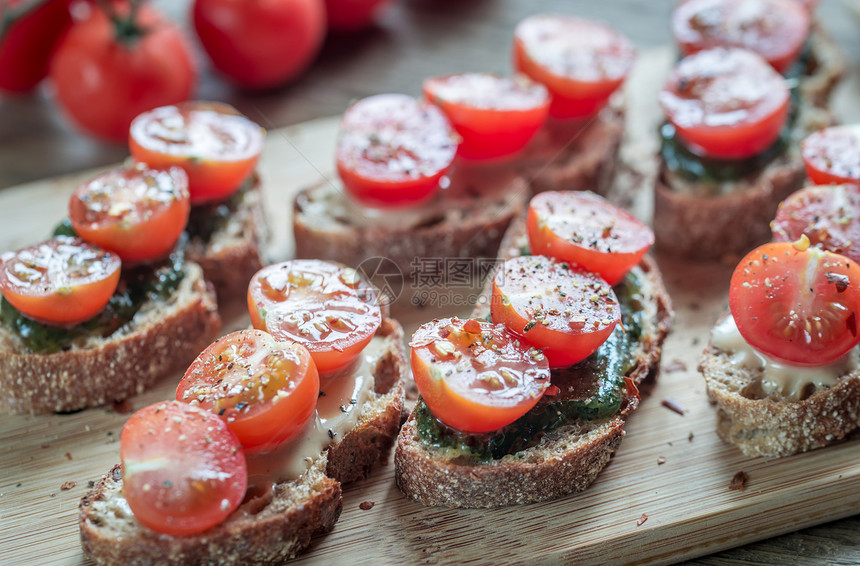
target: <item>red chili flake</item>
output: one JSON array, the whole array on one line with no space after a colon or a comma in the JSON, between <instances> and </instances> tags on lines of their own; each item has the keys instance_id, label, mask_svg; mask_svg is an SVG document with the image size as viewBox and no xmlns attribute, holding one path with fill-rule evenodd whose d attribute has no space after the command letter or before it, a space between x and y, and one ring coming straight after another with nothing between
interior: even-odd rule
<instances>
[{"instance_id":1,"label":"red chili flake","mask_svg":"<svg viewBox=\"0 0 860 566\"><path fill-rule=\"evenodd\" d=\"M67 481L62 484L60 489L63 491L66 491L71 489L75 487L77 482L70 480L68 481Z\"/></svg>"},{"instance_id":2,"label":"red chili flake","mask_svg":"<svg viewBox=\"0 0 860 566\"><path fill-rule=\"evenodd\" d=\"M661 401L661 404L665 407L682 416L686 415L685 414L685 410L681 407L679 403L674 400L670 398L668 398Z\"/></svg>"},{"instance_id":3,"label":"red chili flake","mask_svg":"<svg viewBox=\"0 0 860 566\"><path fill-rule=\"evenodd\" d=\"M640 526L646 522L648 518L647 514L643 513L639 519L637 521L637 526Z\"/></svg>"},{"instance_id":4,"label":"red chili flake","mask_svg":"<svg viewBox=\"0 0 860 566\"><path fill-rule=\"evenodd\" d=\"M729 490L736 490L743 491L748 480L748 475L742 471L738 471L733 477L729 485Z\"/></svg>"},{"instance_id":5,"label":"red chili flake","mask_svg":"<svg viewBox=\"0 0 860 566\"><path fill-rule=\"evenodd\" d=\"M640 400L640 394L637 386L633 379L629 377L625 376L623 379L625 383L627 394Z\"/></svg>"},{"instance_id":6,"label":"red chili flake","mask_svg":"<svg viewBox=\"0 0 860 566\"><path fill-rule=\"evenodd\" d=\"M71 454L68 452L67 453L66 451L65 456L70 462L73 459Z\"/></svg>"},{"instance_id":7,"label":"red chili flake","mask_svg":"<svg viewBox=\"0 0 860 566\"><path fill-rule=\"evenodd\" d=\"M666 458L661 456L657 458L657 464L660 465L664 464L666 462Z\"/></svg>"},{"instance_id":8,"label":"red chili flake","mask_svg":"<svg viewBox=\"0 0 860 566\"><path fill-rule=\"evenodd\" d=\"M376 502L370 501L364 501L359 504L360 509L365 510L369 510L374 507L375 503Z\"/></svg>"},{"instance_id":9,"label":"red chili flake","mask_svg":"<svg viewBox=\"0 0 860 566\"><path fill-rule=\"evenodd\" d=\"M560 393L560 389L555 385L550 385L545 391L544 395L546 396L553 397L559 394Z\"/></svg>"},{"instance_id":10,"label":"red chili flake","mask_svg":"<svg viewBox=\"0 0 860 566\"><path fill-rule=\"evenodd\" d=\"M668 373L679 371L687 371L687 366L682 360L675 359L665 366L662 370Z\"/></svg>"},{"instance_id":11,"label":"red chili flake","mask_svg":"<svg viewBox=\"0 0 860 566\"><path fill-rule=\"evenodd\" d=\"M463 330L470 333L480 333L482 329L479 321L474 319L470 319L463 324Z\"/></svg>"},{"instance_id":12,"label":"red chili flake","mask_svg":"<svg viewBox=\"0 0 860 566\"><path fill-rule=\"evenodd\" d=\"M50 447L50 445L48 444L42 444L41 447L41 449L46 449Z\"/></svg>"}]
</instances>

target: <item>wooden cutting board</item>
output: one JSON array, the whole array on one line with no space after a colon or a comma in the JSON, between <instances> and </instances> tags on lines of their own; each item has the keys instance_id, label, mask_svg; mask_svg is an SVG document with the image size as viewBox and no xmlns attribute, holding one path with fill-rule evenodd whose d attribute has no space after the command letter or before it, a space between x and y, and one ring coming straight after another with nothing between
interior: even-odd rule
<instances>
[{"instance_id":1,"label":"wooden cutting board","mask_svg":"<svg viewBox=\"0 0 860 566\"><path fill-rule=\"evenodd\" d=\"M712 323L726 307L730 265L692 266L658 258L676 309L673 330L665 344L660 382L628 423L627 436L612 461L588 491L557 501L493 510L456 510L423 507L404 498L394 485L392 464L379 469L366 481L345 489L343 513L332 534L316 539L311 549L297 563L449 564L522 562L599 564L614 563L668 563L721 550L860 512L860 441L854 440L813 452L779 460L750 459L719 440L714 431L714 410L709 406L696 364ZM86 564L78 543L77 504L91 483L118 461L118 434L127 416L102 407L67 415L33 416L0 416L0 562L7 564ZM293 247L289 228L291 195L299 188L333 174L332 152L337 119L332 117L270 132L260 168L274 237L270 253L273 260L290 257ZM78 182L92 176L92 172L34 183L0 192L0 250L16 248L42 239L64 213L68 196ZM627 158L653 153L652 129L657 117L653 95L673 56L668 49L646 53L628 85L631 132L624 150ZM414 310L407 307L396 312L409 331L430 318L459 312L456 308ZM135 409L173 396L178 374L131 401ZM843 88L844 112L857 119L856 84ZM637 212L648 217L650 193L646 182L636 200ZM733 476L743 470L749 479L744 491L728 489ZM660 404L669 398L685 410L682 416ZM247 319L230 320L227 330L247 325ZM419 291L407 286L401 296L407 299ZM368 511L358 507L363 501L375 503Z\"/></svg>"}]
</instances>

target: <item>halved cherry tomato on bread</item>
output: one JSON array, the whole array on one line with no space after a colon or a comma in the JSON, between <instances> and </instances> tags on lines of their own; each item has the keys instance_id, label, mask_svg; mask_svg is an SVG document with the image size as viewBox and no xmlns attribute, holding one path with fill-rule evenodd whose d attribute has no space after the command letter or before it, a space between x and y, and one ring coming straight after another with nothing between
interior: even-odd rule
<instances>
[{"instance_id":1,"label":"halved cherry tomato on bread","mask_svg":"<svg viewBox=\"0 0 860 566\"><path fill-rule=\"evenodd\" d=\"M546 358L540 351L525 344L502 326L483 321L448 318L424 324L414 334L410 343L413 377L422 397L433 415L449 426L464 432L481 433L499 429L521 417L536 404L550 384L550 371Z\"/></svg>"},{"instance_id":2,"label":"halved cherry tomato on bread","mask_svg":"<svg viewBox=\"0 0 860 566\"><path fill-rule=\"evenodd\" d=\"M341 122L336 147L336 162L338 172L346 190L363 205L378 207L398 207L417 203L430 197L439 187L440 179L450 167L457 149L456 135L447 119L438 107L406 95L394 94L381 94L358 100L346 111Z\"/></svg>"},{"instance_id":3,"label":"halved cherry tomato on bread","mask_svg":"<svg viewBox=\"0 0 860 566\"><path fill-rule=\"evenodd\" d=\"M457 150L457 155L466 159L481 160L509 156L521 150L534 136L546 121L549 107L549 96L545 87L522 76L514 79L483 73L465 73L429 78L423 82L423 93L428 100L440 107L462 139Z\"/></svg>"},{"instance_id":4,"label":"halved cherry tomato on bread","mask_svg":"<svg viewBox=\"0 0 860 566\"><path fill-rule=\"evenodd\" d=\"M297 436L313 416L320 388L318 372L308 350L297 342L280 342L266 332L250 329L231 333L217 340L201 353L187 370L176 391L176 399L202 407L220 416L235 434L247 452L273 448Z\"/></svg>"},{"instance_id":5,"label":"halved cherry tomato on bread","mask_svg":"<svg viewBox=\"0 0 860 566\"><path fill-rule=\"evenodd\" d=\"M683 59L671 73L659 96L660 102L670 122L674 125L679 137L690 150L701 155L723 159L740 159L761 153L777 140L788 119L790 94L784 79L758 55L747 50L717 48L696 53Z\"/></svg>"},{"instance_id":6,"label":"halved cherry tomato on bread","mask_svg":"<svg viewBox=\"0 0 860 566\"><path fill-rule=\"evenodd\" d=\"M108 171L78 186L69 201L69 218L74 231L83 239L115 253L124 261L144 261L164 256L173 248L186 226L190 209L186 173L176 166L166 170L151 169L141 162L127 167Z\"/></svg>"},{"instance_id":7,"label":"halved cherry tomato on bread","mask_svg":"<svg viewBox=\"0 0 860 566\"><path fill-rule=\"evenodd\" d=\"M188 404L172 401L153 404L138 411L128 419L120 434L120 452L123 476L123 495L137 520L154 531L171 535L186 535L201 532L222 522L243 500L247 484L247 470L242 448L237 438L216 414Z\"/></svg>"},{"instance_id":8,"label":"halved cherry tomato on bread","mask_svg":"<svg viewBox=\"0 0 860 566\"><path fill-rule=\"evenodd\" d=\"M750 345L764 353L797 365L824 365L839 358L859 343L858 320L860 313L860 265L841 255L809 246L809 240L803 237L796 242L779 242L766 244L757 248L744 257L732 275L729 299L731 312L742 336Z\"/></svg>"},{"instance_id":9,"label":"halved cherry tomato on bread","mask_svg":"<svg viewBox=\"0 0 860 566\"><path fill-rule=\"evenodd\" d=\"M192 204L225 199L235 192L252 173L263 150L265 133L263 129L230 106L222 103L196 101L161 107L142 113L133 120L129 134L130 152L135 159L155 168L180 167L188 174L189 191Z\"/></svg>"},{"instance_id":10,"label":"halved cherry tomato on bread","mask_svg":"<svg viewBox=\"0 0 860 566\"><path fill-rule=\"evenodd\" d=\"M533 346L542 349L552 368L566 367L584 359L596 351L608 338L620 319L620 307L614 292L608 283L595 274L572 267L567 263L543 256L520 256L506 261L496 270L493 281L491 311L493 323L501 324Z\"/></svg>"},{"instance_id":11,"label":"halved cherry tomato on bread","mask_svg":"<svg viewBox=\"0 0 860 566\"><path fill-rule=\"evenodd\" d=\"M778 241L795 241L805 234L813 245L818 245L826 250L842 254L855 262L860 262L860 186L852 185L806 187L794 193L781 203L771 226L774 238Z\"/></svg>"},{"instance_id":12,"label":"halved cherry tomato on bread","mask_svg":"<svg viewBox=\"0 0 860 566\"><path fill-rule=\"evenodd\" d=\"M636 55L635 46L623 35L606 24L566 15L536 14L523 20L515 27L513 50L514 68L546 86L551 95L550 116L563 119L572 118L586 118L594 114L604 106L613 92L621 85L634 64Z\"/></svg>"},{"instance_id":13,"label":"halved cherry tomato on bread","mask_svg":"<svg viewBox=\"0 0 860 566\"><path fill-rule=\"evenodd\" d=\"M654 241L654 235L650 228L631 214L593 193L585 191L549 191L537 194L530 202L527 220L527 228L531 252L536 255L543 255L566 261L598 274L610 285L618 284L633 267L639 263Z\"/></svg>"},{"instance_id":14,"label":"halved cherry tomato on bread","mask_svg":"<svg viewBox=\"0 0 860 566\"><path fill-rule=\"evenodd\" d=\"M121 263L118 256L77 238L58 236L51 239L17 251L12 255L4 255L0 268L0 289L6 300L22 313L35 320L48 324L70 326L83 322L93 317L103 309L116 289L119 280Z\"/></svg>"},{"instance_id":15,"label":"halved cherry tomato on bread","mask_svg":"<svg viewBox=\"0 0 860 566\"><path fill-rule=\"evenodd\" d=\"M806 137L801 143L801 152L807 175L816 184L830 184L851 183L860 186L860 125L834 126L820 130Z\"/></svg>"},{"instance_id":16,"label":"halved cherry tomato on bread","mask_svg":"<svg viewBox=\"0 0 860 566\"><path fill-rule=\"evenodd\" d=\"M293 260L265 267L255 274L249 283L248 304L252 323L255 328L267 331L280 340L296 341L308 348L319 372L325 374L338 370L355 360L374 335L381 323L381 311L373 288L353 269L339 264L317 260Z\"/></svg>"},{"instance_id":17,"label":"halved cherry tomato on bread","mask_svg":"<svg viewBox=\"0 0 860 566\"><path fill-rule=\"evenodd\" d=\"M810 28L809 10L798 0L685 0L676 7L672 16L672 32L683 54L687 55L715 47L735 47L748 49L757 53L765 59L779 72L785 72L798 58L806 42Z\"/></svg>"}]
</instances>

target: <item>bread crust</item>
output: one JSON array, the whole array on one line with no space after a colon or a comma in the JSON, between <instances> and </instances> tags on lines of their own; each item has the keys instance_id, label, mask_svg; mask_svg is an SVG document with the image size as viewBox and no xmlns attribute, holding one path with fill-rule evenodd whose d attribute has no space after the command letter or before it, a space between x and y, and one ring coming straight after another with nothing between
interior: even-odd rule
<instances>
[{"instance_id":1,"label":"bread crust","mask_svg":"<svg viewBox=\"0 0 860 566\"><path fill-rule=\"evenodd\" d=\"M811 133L834 123L834 118L827 108L831 91L844 73L845 63L837 47L819 26L814 26L810 38L810 74L800 79L801 98L795 123L790 134L790 148L756 175L726 185L719 192L707 190L687 181L682 184L693 185L693 190L680 188L681 181L673 181L661 158L654 190L654 216L655 248L662 253L699 260L735 259L753 248L772 239L769 226L780 202L802 187L806 177L799 149L799 142Z\"/></svg>"},{"instance_id":2,"label":"bread crust","mask_svg":"<svg viewBox=\"0 0 860 566\"><path fill-rule=\"evenodd\" d=\"M838 378L836 384L830 387L818 387L809 397L799 400L776 394L764 396L756 385L760 382L761 372L733 364L731 353L709 345L700 359L699 368L705 379L709 399L717 408L717 434L725 441L738 447L745 455L771 458L782 457L822 447L840 440L860 426L860 368ZM856 347L850 355L860 362L860 351Z\"/></svg>"},{"instance_id":3,"label":"bread crust","mask_svg":"<svg viewBox=\"0 0 860 566\"><path fill-rule=\"evenodd\" d=\"M414 414L409 418L398 436L395 452L395 481L405 495L426 505L439 505L453 507L498 507L554 499L583 490L591 484L608 462L624 436L623 427L628 417L638 406L639 394L625 394L619 414L597 421L574 420L563 427L544 436L538 445L486 464L476 465L461 463L441 450L429 446L418 438ZM648 255L639 266L645 279L643 304L649 314L636 354L636 362L626 375L638 386L649 379L655 379L659 366L663 342L668 332L672 314L671 303L655 262ZM519 255L527 239L524 219L519 219L509 230L500 249L499 258L506 259ZM488 315L492 281L487 281L483 294L485 300L479 302L473 313L474 317L482 318Z\"/></svg>"},{"instance_id":4,"label":"bread crust","mask_svg":"<svg viewBox=\"0 0 860 566\"><path fill-rule=\"evenodd\" d=\"M278 564L299 554L310 545L312 537L332 530L342 510L341 484L363 479L375 466L386 462L399 427L404 396L404 384L408 371L402 339L404 331L395 320L384 318L377 335L385 340L383 351L373 366L374 384L373 395L364 407L355 427L321 454L300 478L277 484L271 492L247 495L243 504L222 523L200 534L181 537L159 534L144 527L135 520L122 495L122 477L120 467L116 466L96 483L81 501L79 520L82 546L86 555L97 564L125 563L135 565L174 563L191 564Z\"/></svg>"},{"instance_id":5,"label":"bread crust","mask_svg":"<svg viewBox=\"0 0 860 566\"><path fill-rule=\"evenodd\" d=\"M173 369L187 366L218 333L221 323L212 289L204 280L200 266L186 262L185 275L176 292L167 301L148 301L131 321L107 338L93 338L84 346L75 345L71 349L48 354L28 352L17 336L5 328L0 327L0 386L4 391L0 406L3 410L19 413L67 412L106 404L139 394Z\"/></svg>"},{"instance_id":6,"label":"bread crust","mask_svg":"<svg viewBox=\"0 0 860 566\"><path fill-rule=\"evenodd\" d=\"M556 124L544 128L530 144L519 159L519 170L528 183L532 194L552 190L587 190L606 196L612 186L617 168L618 155L625 129L624 96L620 92L611 99L610 104L585 124L564 126Z\"/></svg>"}]
</instances>

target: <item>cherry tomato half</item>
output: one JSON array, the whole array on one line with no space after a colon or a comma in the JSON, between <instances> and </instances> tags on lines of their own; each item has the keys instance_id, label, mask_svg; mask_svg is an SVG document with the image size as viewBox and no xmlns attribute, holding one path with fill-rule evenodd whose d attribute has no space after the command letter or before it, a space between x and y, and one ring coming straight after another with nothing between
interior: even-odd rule
<instances>
[{"instance_id":1,"label":"cherry tomato half","mask_svg":"<svg viewBox=\"0 0 860 566\"><path fill-rule=\"evenodd\" d=\"M795 241L805 234L813 245L820 245L823 249L844 255L855 262L860 261L860 186L850 185L806 187L794 193L781 203L771 226L775 241Z\"/></svg>"},{"instance_id":2,"label":"cherry tomato half","mask_svg":"<svg viewBox=\"0 0 860 566\"><path fill-rule=\"evenodd\" d=\"M423 82L423 92L427 100L440 107L462 139L456 154L464 159L481 160L509 156L523 149L543 125L548 115L549 96L545 87L522 76L516 79L506 78L485 73L467 73L429 78Z\"/></svg>"},{"instance_id":3,"label":"cherry tomato half","mask_svg":"<svg viewBox=\"0 0 860 566\"><path fill-rule=\"evenodd\" d=\"M523 20L515 27L513 50L514 68L546 86L551 95L550 116L563 119L570 118L585 118L594 114L604 106L613 92L621 85L634 64L636 51L632 43L622 34L605 24L567 15L537 14Z\"/></svg>"},{"instance_id":4,"label":"cherry tomato half","mask_svg":"<svg viewBox=\"0 0 860 566\"><path fill-rule=\"evenodd\" d=\"M199 406L220 416L235 434L247 452L273 448L297 436L313 416L320 388L318 372L307 348L295 342L279 342L268 333L258 330L245 330L232 333L217 340L201 353L187 370L176 391L176 399Z\"/></svg>"},{"instance_id":5,"label":"cherry tomato half","mask_svg":"<svg viewBox=\"0 0 860 566\"><path fill-rule=\"evenodd\" d=\"M71 23L67 0L50 0L33 9L27 11L13 22L4 31L0 40L0 90L15 93L22 93L32 90L48 73L50 58L56 43ZM25 0L10 0L6 2L0 2L0 21L4 22L17 10L31 6L32 2Z\"/></svg>"},{"instance_id":6,"label":"cherry tomato half","mask_svg":"<svg viewBox=\"0 0 860 566\"><path fill-rule=\"evenodd\" d=\"M123 474L123 494L138 521L152 530L172 535L186 535L201 532L222 522L242 501L247 485L247 469L240 443L224 422L214 414L189 404L173 401L153 404L138 411L129 418L122 430L120 438L120 452Z\"/></svg>"},{"instance_id":7,"label":"cherry tomato half","mask_svg":"<svg viewBox=\"0 0 860 566\"><path fill-rule=\"evenodd\" d=\"M842 255L807 246L809 241L803 238L796 243L780 242L766 244L755 249L742 259L732 275L729 298L730 308L740 333L749 344L764 353L797 365L824 365L839 358L860 342L858 319L860 312L860 266Z\"/></svg>"},{"instance_id":8,"label":"cherry tomato half","mask_svg":"<svg viewBox=\"0 0 860 566\"><path fill-rule=\"evenodd\" d=\"M759 56L746 50L718 48L699 52L683 59L671 73L658 98L669 120L675 127L678 136L690 150L709 157L727 159L740 159L761 153L776 141L787 121L789 110L789 91L783 78Z\"/></svg>"},{"instance_id":9,"label":"cherry tomato half","mask_svg":"<svg viewBox=\"0 0 860 566\"><path fill-rule=\"evenodd\" d=\"M381 94L359 100L346 111L341 122L336 147L336 159L337 169L345 188L356 200L368 206L391 207L410 205L427 199L438 189L440 179L450 167L457 149L456 135L442 112L435 106L427 102L421 102L407 95Z\"/></svg>"},{"instance_id":10,"label":"cherry tomato half","mask_svg":"<svg viewBox=\"0 0 860 566\"><path fill-rule=\"evenodd\" d=\"M810 28L809 10L798 0L685 0L675 8L672 18L672 31L683 54L687 55L715 47L740 47L756 52L764 58L779 72L785 72L798 58L806 42Z\"/></svg>"},{"instance_id":11,"label":"cherry tomato half","mask_svg":"<svg viewBox=\"0 0 860 566\"><path fill-rule=\"evenodd\" d=\"M612 288L598 276L544 256L520 256L507 261L495 271L490 313L493 321L506 327L532 345L543 350L552 368L566 367L584 359L596 351L607 339L620 319L620 306Z\"/></svg>"},{"instance_id":12,"label":"cherry tomato half","mask_svg":"<svg viewBox=\"0 0 860 566\"><path fill-rule=\"evenodd\" d=\"M129 133L130 152L134 158L155 168L180 167L187 172L191 203L196 204L207 201L222 200L233 194L252 173L263 150L266 131L230 106L222 103L194 101L156 108L141 114L133 120Z\"/></svg>"},{"instance_id":13,"label":"cherry tomato half","mask_svg":"<svg viewBox=\"0 0 860 566\"><path fill-rule=\"evenodd\" d=\"M63 236L57 236L50 240L19 250L13 255L4 257L0 267L0 288L4 297L19 311L32 319L48 324L71 326L90 319L102 310L116 289L120 274L120 258L80 239Z\"/></svg>"},{"instance_id":14,"label":"cherry tomato half","mask_svg":"<svg viewBox=\"0 0 860 566\"><path fill-rule=\"evenodd\" d=\"M194 0L192 8L193 25L203 47L216 69L239 86L250 89L263 89L281 86L296 78L310 66L322 46L325 35L325 9L321 0L268 0L263 2L239 0Z\"/></svg>"},{"instance_id":15,"label":"cherry tomato half","mask_svg":"<svg viewBox=\"0 0 860 566\"><path fill-rule=\"evenodd\" d=\"M610 286L619 283L634 266L638 264L654 242L654 235L650 228L628 212L612 204L604 198L588 191L571 191L557 192L549 191L536 195L530 202L527 220L527 228L532 254L548 256L568 262L600 275Z\"/></svg>"},{"instance_id":16,"label":"cherry tomato half","mask_svg":"<svg viewBox=\"0 0 860 566\"><path fill-rule=\"evenodd\" d=\"M538 350L521 343L519 339L500 325L494 325L485 321L450 318L424 324L414 333L411 343L411 365L415 382L425 402L433 414L444 423L460 431L478 433L496 430L512 422L530 410L537 402L550 384L550 371L546 357Z\"/></svg>"},{"instance_id":17,"label":"cherry tomato half","mask_svg":"<svg viewBox=\"0 0 860 566\"><path fill-rule=\"evenodd\" d=\"M326 18L329 30L339 32L349 32L361 30L370 27L378 16L391 4L393 0L325 0Z\"/></svg>"},{"instance_id":18,"label":"cherry tomato half","mask_svg":"<svg viewBox=\"0 0 860 566\"><path fill-rule=\"evenodd\" d=\"M860 186L860 125L847 125L830 127L818 131L810 135L801 142L801 151L807 175L816 184L830 184L851 183Z\"/></svg>"},{"instance_id":19,"label":"cherry tomato half","mask_svg":"<svg viewBox=\"0 0 860 566\"><path fill-rule=\"evenodd\" d=\"M150 169L144 164L138 163L131 166L106 172L80 185L73 194L69 203L69 217L74 231L83 239L115 253L124 261L144 261L164 256L173 248L186 226L190 209L187 181L187 176L183 170L176 167L165 170Z\"/></svg>"},{"instance_id":20,"label":"cherry tomato half","mask_svg":"<svg viewBox=\"0 0 860 566\"><path fill-rule=\"evenodd\" d=\"M196 65L191 47L182 30L147 3L140 3L133 24L117 24L111 21L102 9L82 3L90 8L88 17L73 23L67 34L59 41L51 61L50 76L57 100L73 121L85 131L106 140L120 142L127 139L129 125L134 117L148 109L185 100L192 94L196 80ZM128 20L131 9L128 2L110 2L123 20Z\"/></svg>"},{"instance_id":21,"label":"cherry tomato half","mask_svg":"<svg viewBox=\"0 0 860 566\"><path fill-rule=\"evenodd\" d=\"M373 336L381 323L381 311L373 288L353 269L334 263L317 260L293 260L268 266L256 273L249 283L248 304L252 323L255 328L269 332L279 340L295 341L307 347L319 372L325 375L342 368L357 358Z\"/></svg>"}]
</instances>

